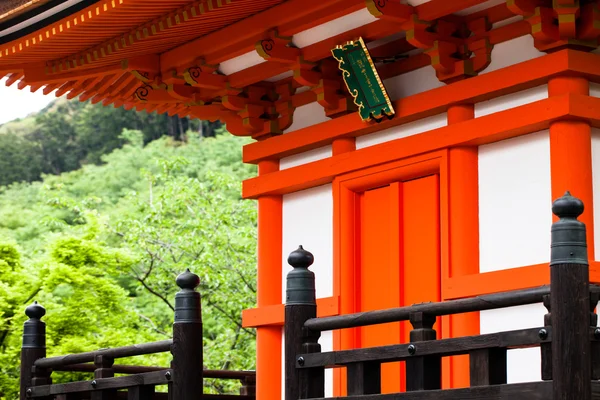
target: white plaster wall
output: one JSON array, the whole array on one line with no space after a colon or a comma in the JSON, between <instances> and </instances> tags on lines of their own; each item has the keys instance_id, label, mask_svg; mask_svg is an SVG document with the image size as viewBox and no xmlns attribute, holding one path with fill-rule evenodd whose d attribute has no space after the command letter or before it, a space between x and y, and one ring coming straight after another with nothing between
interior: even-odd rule
<instances>
[{"instance_id":1,"label":"white plaster wall","mask_svg":"<svg viewBox=\"0 0 600 400\"><path fill-rule=\"evenodd\" d=\"M266 62L256 51L252 51L234 58L221 62L219 66L219 72L220 72L226 75L229 75L262 63Z\"/></svg>"},{"instance_id":2,"label":"white plaster wall","mask_svg":"<svg viewBox=\"0 0 600 400\"><path fill-rule=\"evenodd\" d=\"M282 212L283 221L282 234L282 249L283 257L282 261L283 277L282 285L283 289L282 303L285 303L285 279L287 274L291 269L287 262L288 255L300 245L313 254L316 261L310 269L315 273L316 289L317 298L333 297L333 200L331 184L321 186L285 195L284 194ZM331 332L324 332L319 341L324 352L333 350L333 341ZM326 396L333 396L333 370L326 370L325 382Z\"/></svg>"},{"instance_id":3,"label":"white plaster wall","mask_svg":"<svg viewBox=\"0 0 600 400\"><path fill-rule=\"evenodd\" d=\"M300 244L314 255L315 261L310 269L315 273L317 298L329 297L333 295L333 201L331 184L321 186L284 195L282 212L283 217L282 238L283 294L282 302L285 303L285 277L291 269L287 262L288 254L297 249Z\"/></svg>"},{"instance_id":4,"label":"white plaster wall","mask_svg":"<svg viewBox=\"0 0 600 400\"><path fill-rule=\"evenodd\" d=\"M440 87L445 85L444 83L439 81L432 66L430 65L399 75L383 80L383 83L391 100L395 100Z\"/></svg>"},{"instance_id":5,"label":"white plaster wall","mask_svg":"<svg viewBox=\"0 0 600 400\"><path fill-rule=\"evenodd\" d=\"M530 89L502 96L475 104L475 118L501 111L517 107L519 106L548 98L548 85L544 84Z\"/></svg>"},{"instance_id":6,"label":"white plaster wall","mask_svg":"<svg viewBox=\"0 0 600 400\"><path fill-rule=\"evenodd\" d=\"M488 272L548 262L550 253L550 229L552 221L551 205L550 150L549 131L539 132L479 147L479 218L480 240L480 272ZM498 310L482 311L480 322L481 333L487 333L543 326L543 317L546 311L542 304L531 305ZM508 354L508 382L513 383L540 380L540 357L538 348L511 350Z\"/></svg>"},{"instance_id":7,"label":"white plaster wall","mask_svg":"<svg viewBox=\"0 0 600 400\"><path fill-rule=\"evenodd\" d=\"M332 148L331 144L326 146L322 147L305 152L286 157L280 159L280 170L286 169L305 164L315 161L330 157L332 156Z\"/></svg>"},{"instance_id":8,"label":"white plaster wall","mask_svg":"<svg viewBox=\"0 0 600 400\"><path fill-rule=\"evenodd\" d=\"M303 48L310 45L324 40L328 38L373 22L379 20L371 14L365 7L363 9L356 11L333 20L306 30L298 33L294 35L292 41L296 47Z\"/></svg>"},{"instance_id":9,"label":"white plaster wall","mask_svg":"<svg viewBox=\"0 0 600 400\"><path fill-rule=\"evenodd\" d=\"M594 245L595 255L595 261L600 260L600 129L592 128L592 134L591 138L592 142L592 169L593 191L593 198L594 206L593 210L594 214L593 216L594 222L594 233L595 241Z\"/></svg>"},{"instance_id":10,"label":"white plaster wall","mask_svg":"<svg viewBox=\"0 0 600 400\"><path fill-rule=\"evenodd\" d=\"M539 132L481 146L479 148L479 218L480 240L480 273L549 262L550 236L550 229L552 221L551 206L550 147L548 130Z\"/></svg>"},{"instance_id":11,"label":"white plaster wall","mask_svg":"<svg viewBox=\"0 0 600 400\"><path fill-rule=\"evenodd\" d=\"M547 312L542 303L480 312L480 330L481 334L540 327L544 326L544 316ZM507 357L507 377L508 383L513 383L537 381L541 380L541 363L540 348L536 348L509 350Z\"/></svg>"},{"instance_id":12,"label":"white plaster wall","mask_svg":"<svg viewBox=\"0 0 600 400\"><path fill-rule=\"evenodd\" d=\"M464 16L472 14L479 11L485 10L491 7L501 4L505 3L505 0L489 0L471 7L465 9L455 13L455 15Z\"/></svg>"},{"instance_id":13,"label":"white plaster wall","mask_svg":"<svg viewBox=\"0 0 600 400\"><path fill-rule=\"evenodd\" d=\"M589 85L589 95L593 97L600 97L600 84L592 82L590 82Z\"/></svg>"},{"instance_id":14,"label":"white plaster wall","mask_svg":"<svg viewBox=\"0 0 600 400\"><path fill-rule=\"evenodd\" d=\"M356 138L356 148L359 149L390 141L393 140L414 135L434 129L436 129L447 125L447 117L446 112L438 115L422 119L409 123L397 126L374 133L362 136Z\"/></svg>"},{"instance_id":15,"label":"white plaster wall","mask_svg":"<svg viewBox=\"0 0 600 400\"><path fill-rule=\"evenodd\" d=\"M491 56L492 60L489 66L483 71L479 73L482 74L497 70L508 66L516 64L545 55L545 53L538 51L534 46L533 37L528 34L523 36L495 45Z\"/></svg>"},{"instance_id":16,"label":"white plaster wall","mask_svg":"<svg viewBox=\"0 0 600 400\"><path fill-rule=\"evenodd\" d=\"M293 121L292 125L284 132L287 133L330 120L326 115L323 107L317 102L314 102L303 106L297 107L294 112Z\"/></svg>"}]
</instances>

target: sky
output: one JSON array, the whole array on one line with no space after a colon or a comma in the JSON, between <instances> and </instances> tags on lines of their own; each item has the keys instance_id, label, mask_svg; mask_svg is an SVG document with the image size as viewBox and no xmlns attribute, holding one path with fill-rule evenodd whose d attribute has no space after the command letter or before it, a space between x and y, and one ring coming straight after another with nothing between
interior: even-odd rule
<instances>
[{"instance_id":1,"label":"sky","mask_svg":"<svg viewBox=\"0 0 600 400\"><path fill-rule=\"evenodd\" d=\"M19 90L16 83L9 87L5 85L6 78L0 80L0 125L17 118L22 118L33 112L39 111L43 108L55 98L54 94L43 95L41 88L35 93L31 93L29 89Z\"/></svg>"}]
</instances>

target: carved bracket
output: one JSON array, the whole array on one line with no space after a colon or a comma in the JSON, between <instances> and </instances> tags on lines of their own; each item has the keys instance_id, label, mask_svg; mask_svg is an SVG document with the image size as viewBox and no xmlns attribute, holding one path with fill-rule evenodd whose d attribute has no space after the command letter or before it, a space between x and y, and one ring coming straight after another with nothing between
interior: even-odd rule
<instances>
[{"instance_id":1,"label":"carved bracket","mask_svg":"<svg viewBox=\"0 0 600 400\"><path fill-rule=\"evenodd\" d=\"M507 0L507 7L516 14L524 16L526 21L531 25L531 33L534 38L535 47L541 51L548 52L568 48L583 50L593 50L598 46L600 34L600 13L598 1L593 0Z\"/></svg>"},{"instance_id":2,"label":"carved bracket","mask_svg":"<svg viewBox=\"0 0 600 400\"><path fill-rule=\"evenodd\" d=\"M431 58L431 64L435 68L438 79L443 82L449 83L475 75L489 65L491 61L491 52L493 47L486 37L478 40L472 40L471 37L480 37L492 28L486 18L481 18L468 22L451 22L440 20L432 22L422 21L414 16L407 24L408 28L406 37L408 42L418 48L424 49L426 54Z\"/></svg>"}]
</instances>

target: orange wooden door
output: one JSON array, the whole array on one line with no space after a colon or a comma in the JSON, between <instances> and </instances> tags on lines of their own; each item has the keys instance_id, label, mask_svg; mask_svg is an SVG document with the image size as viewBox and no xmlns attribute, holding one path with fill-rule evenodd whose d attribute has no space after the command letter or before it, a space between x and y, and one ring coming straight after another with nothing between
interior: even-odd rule
<instances>
[{"instance_id":1,"label":"orange wooden door","mask_svg":"<svg viewBox=\"0 0 600 400\"><path fill-rule=\"evenodd\" d=\"M398 307L423 302L440 300L440 246L439 207L439 180L437 175L404 182L397 182L359 194L356 256L357 266L356 270L357 278L355 291L357 312ZM411 328L409 322L385 324L361 328L357 332L357 347L369 347L408 342ZM382 393L389 393L404 390L404 366L399 363L391 363L382 365ZM439 324L435 329L441 331Z\"/></svg>"}]
</instances>

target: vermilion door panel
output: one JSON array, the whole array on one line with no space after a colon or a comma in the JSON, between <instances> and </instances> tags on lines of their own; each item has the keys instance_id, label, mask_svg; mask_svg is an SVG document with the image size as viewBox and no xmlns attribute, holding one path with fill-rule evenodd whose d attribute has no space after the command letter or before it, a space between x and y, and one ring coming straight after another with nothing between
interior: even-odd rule
<instances>
[{"instance_id":1,"label":"vermilion door panel","mask_svg":"<svg viewBox=\"0 0 600 400\"><path fill-rule=\"evenodd\" d=\"M357 212L355 257L356 262L355 297L356 311L366 311L404 306L423 302L440 300L439 180L437 175L404 182L396 182L358 194ZM370 347L407 342L411 324L407 322L386 324L361 328L357 332L356 343L358 347ZM404 367L399 362L382 365L382 393L388 393L403 390ZM441 330L439 324L436 329Z\"/></svg>"}]
</instances>

